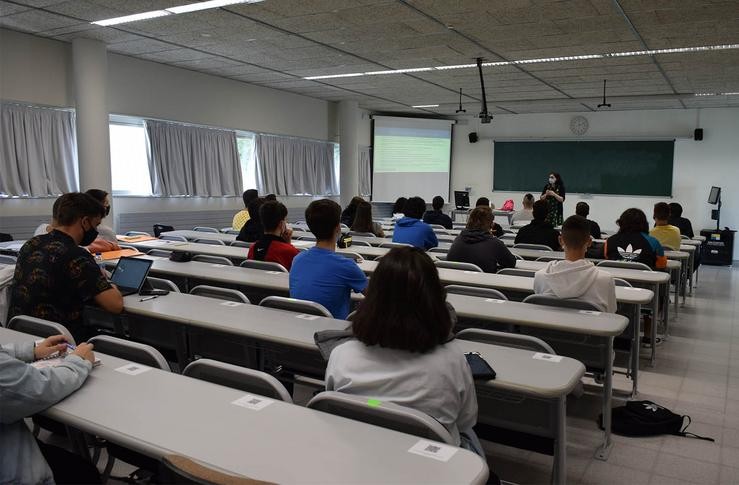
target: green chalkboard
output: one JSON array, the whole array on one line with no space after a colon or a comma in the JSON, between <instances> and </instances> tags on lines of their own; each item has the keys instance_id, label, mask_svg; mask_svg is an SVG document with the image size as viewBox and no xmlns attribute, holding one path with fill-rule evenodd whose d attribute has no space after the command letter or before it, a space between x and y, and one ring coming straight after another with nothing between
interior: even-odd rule
<instances>
[{"instance_id":1,"label":"green chalkboard","mask_svg":"<svg viewBox=\"0 0 739 485\"><path fill-rule=\"evenodd\" d=\"M547 174L552 171L561 173L567 193L672 196L674 140L664 141L504 141L494 143L494 158L493 191L519 191L538 192L547 182Z\"/></svg>"}]
</instances>

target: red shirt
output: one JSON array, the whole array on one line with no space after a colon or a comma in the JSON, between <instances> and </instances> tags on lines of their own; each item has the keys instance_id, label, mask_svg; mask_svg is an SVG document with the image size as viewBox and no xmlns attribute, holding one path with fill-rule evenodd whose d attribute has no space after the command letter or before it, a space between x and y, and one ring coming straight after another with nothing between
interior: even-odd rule
<instances>
[{"instance_id":1,"label":"red shirt","mask_svg":"<svg viewBox=\"0 0 739 485\"><path fill-rule=\"evenodd\" d=\"M289 271L294 257L299 254L299 250L292 245L285 242L282 238L269 234L265 234L249 248L247 259L278 263L284 267Z\"/></svg>"}]
</instances>

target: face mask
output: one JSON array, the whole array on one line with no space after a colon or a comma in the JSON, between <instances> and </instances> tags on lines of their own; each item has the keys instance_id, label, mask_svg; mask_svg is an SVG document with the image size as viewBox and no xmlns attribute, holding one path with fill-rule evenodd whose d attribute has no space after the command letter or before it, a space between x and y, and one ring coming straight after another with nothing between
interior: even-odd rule
<instances>
[{"instance_id":1,"label":"face mask","mask_svg":"<svg viewBox=\"0 0 739 485\"><path fill-rule=\"evenodd\" d=\"M110 212L111 208L110 206L105 206L105 216L108 216Z\"/></svg>"},{"instance_id":2,"label":"face mask","mask_svg":"<svg viewBox=\"0 0 739 485\"><path fill-rule=\"evenodd\" d=\"M80 243L81 246L87 246L93 243L98 236L98 232L95 227L91 227L85 231L83 226L84 233L83 231L83 237Z\"/></svg>"},{"instance_id":3,"label":"face mask","mask_svg":"<svg viewBox=\"0 0 739 485\"><path fill-rule=\"evenodd\" d=\"M550 177L548 180L551 185L555 184L556 180L554 177Z\"/></svg>"}]
</instances>

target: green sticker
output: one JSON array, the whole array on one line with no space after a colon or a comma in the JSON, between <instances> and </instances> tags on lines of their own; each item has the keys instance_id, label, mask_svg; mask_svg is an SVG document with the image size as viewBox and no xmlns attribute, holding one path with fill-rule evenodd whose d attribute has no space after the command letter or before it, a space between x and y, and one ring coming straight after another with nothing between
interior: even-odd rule
<instances>
[{"instance_id":1,"label":"green sticker","mask_svg":"<svg viewBox=\"0 0 739 485\"><path fill-rule=\"evenodd\" d=\"M381 401L376 399L368 399L367 404L370 407L380 407L381 405Z\"/></svg>"}]
</instances>

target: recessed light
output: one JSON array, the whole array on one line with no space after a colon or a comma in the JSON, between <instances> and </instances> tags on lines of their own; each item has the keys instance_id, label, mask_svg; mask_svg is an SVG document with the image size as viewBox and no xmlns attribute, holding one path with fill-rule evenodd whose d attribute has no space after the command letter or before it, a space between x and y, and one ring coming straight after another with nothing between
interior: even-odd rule
<instances>
[{"instance_id":1,"label":"recessed light","mask_svg":"<svg viewBox=\"0 0 739 485\"><path fill-rule=\"evenodd\" d=\"M717 93L696 93L693 95L697 97L718 96L728 96L739 95L739 92L721 92Z\"/></svg>"},{"instance_id":2,"label":"recessed light","mask_svg":"<svg viewBox=\"0 0 739 485\"><path fill-rule=\"evenodd\" d=\"M180 14L203 10L223 7L237 4L250 3L256 3L264 0L210 0L206 1L178 6L165 9L168 11L175 14Z\"/></svg>"},{"instance_id":3,"label":"recessed light","mask_svg":"<svg viewBox=\"0 0 739 485\"><path fill-rule=\"evenodd\" d=\"M413 108L435 108L439 107L439 104L429 104L427 105L416 105L410 106Z\"/></svg>"},{"instance_id":4,"label":"recessed light","mask_svg":"<svg viewBox=\"0 0 739 485\"><path fill-rule=\"evenodd\" d=\"M208 33L201 33L200 36L203 37L209 38L212 37L212 34Z\"/></svg>"},{"instance_id":5,"label":"recessed light","mask_svg":"<svg viewBox=\"0 0 739 485\"><path fill-rule=\"evenodd\" d=\"M171 14L170 12L163 10L155 10L131 15L113 18L90 22L93 24L103 26L117 25L118 24L144 20L166 16Z\"/></svg>"}]
</instances>

